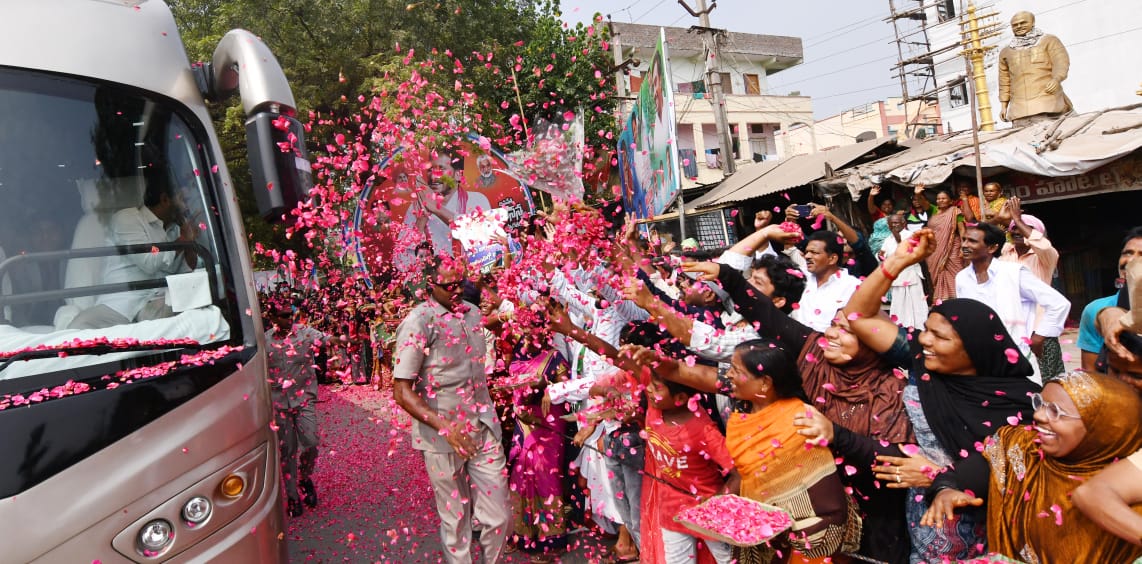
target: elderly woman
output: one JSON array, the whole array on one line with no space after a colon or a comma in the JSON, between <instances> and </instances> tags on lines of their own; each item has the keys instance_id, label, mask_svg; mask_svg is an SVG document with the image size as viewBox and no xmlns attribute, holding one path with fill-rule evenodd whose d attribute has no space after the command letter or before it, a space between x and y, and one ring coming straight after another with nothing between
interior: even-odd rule
<instances>
[{"instance_id":1,"label":"elderly woman","mask_svg":"<svg viewBox=\"0 0 1142 564\"><path fill-rule=\"evenodd\" d=\"M986 493L988 545L991 552L1039 564L1087 562L1129 562L1142 555L1141 548L1106 531L1074 507L1071 494L1080 483L1114 462L1142 448L1142 428L1138 423L1142 408L1142 400L1124 383L1108 376L1075 372L1048 383L1041 394L1033 395L1034 425L1002 426L985 444L982 455L937 478L931 490L938 491L921 523L931 526L952 518L957 508L984 505L984 499L968 492Z\"/></svg>"},{"instance_id":2,"label":"elderly woman","mask_svg":"<svg viewBox=\"0 0 1142 564\"><path fill-rule=\"evenodd\" d=\"M922 230L900 245L859 288L843 311L851 331L867 346L893 364L910 370L902 396L919 445L900 445L882 442L856 433L810 412L794 421L805 428L801 433L833 441L833 450L845 458L847 464L860 468L876 465L876 476L891 488L912 488L905 501L913 549L912 562L945 561L979 556L985 543L984 514L978 509L958 513L955 520L938 527L925 526L919 521L928 508L922 495L940 469L957 463L976 451L976 445L1002 425L1031 414L1031 395L1040 389L1028 379L1034 372L992 309L974 300L952 299L932 308L923 331L898 327L880 313L880 299L903 270L925 259L934 243L931 230Z\"/></svg>"}]
</instances>

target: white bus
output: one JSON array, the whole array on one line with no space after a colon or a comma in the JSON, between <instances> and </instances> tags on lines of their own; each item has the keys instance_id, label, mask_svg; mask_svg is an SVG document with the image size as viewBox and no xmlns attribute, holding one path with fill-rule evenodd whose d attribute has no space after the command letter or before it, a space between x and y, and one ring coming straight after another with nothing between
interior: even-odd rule
<instances>
[{"instance_id":1,"label":"white bus","mask_svg":"<svg viewBox=\"0 0 1142 564\"><path fill-rule=\"evenodd\" d=\"M245 31L232 31L221 40L210 64L190 65L168 6L153 0L0 0L0 545L4 562L284 562L286 553L278 460L267 381L264 342L247 243L233 187L204 101L239 92L247 118L247 136L255 195L265 217L278 217L309 189L310 173L292 93L277 61L261 41Z\"/></svg>"}]
</instances>

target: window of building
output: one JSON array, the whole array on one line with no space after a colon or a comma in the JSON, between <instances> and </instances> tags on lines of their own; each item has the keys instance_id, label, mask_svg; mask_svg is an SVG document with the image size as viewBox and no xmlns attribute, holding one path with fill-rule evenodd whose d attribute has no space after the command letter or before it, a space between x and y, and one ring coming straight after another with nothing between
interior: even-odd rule
<instances>
[{"instance_id":1,"label":"window of building","mask_svg":"<svg viewBox=\"0 0 1142 564\"><path fill-rule=\"evenodd\" d=\"M956 11L955 0L939 0L937 4L937 11L940 23L956 17Z\"/></svg>"},{"instance_id":2,"label":"window of building","mask_svg":"<svg viewBox=\"0 0 1142 564\"><path fill-rule=\"evenodd\" d=\"M743 74L745 85L746 95L761 95L760 86L759 75L755 74Z\"/></svg>"},{"instance_id":3,"label":"window of building","mask_svg":"<svg viewBox=\"0 0 1142 564\"><path fill-rule=\"evenodd\" d=\"M949 91L949 106L953 108L961 107L969 103L966 81L961 79L958 83L952 85Z\"/></svg>"},{"instance_id":4,"label":"window of building","mask_svg":"<svg viewBox=\"0 0 1142 564\"><path fill-rule=\"evenodd\" d=\"M732 83L731 77L730 73L723 72L719 73L721 82L722 94L733 94Z\"/></svg>"}]
</instances>

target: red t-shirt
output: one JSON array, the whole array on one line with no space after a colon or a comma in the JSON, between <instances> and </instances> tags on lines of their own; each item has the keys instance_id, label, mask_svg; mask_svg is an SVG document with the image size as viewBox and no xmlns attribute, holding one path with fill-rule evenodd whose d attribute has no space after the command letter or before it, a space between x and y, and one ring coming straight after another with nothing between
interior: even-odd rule
<instances>
[{"instance_id":1,"label":"red t-shirt","mask_svg":"<svg viewBox=\"0 0 1142 564\"><path fill-rule=\"evenodd\" d=\"M696 505L701 501L697 497L704 499L720 492L725 484L724 476L733 469L733 461L726 447L724 438L708 415L700 410L682 424L668 422L660 418L647 418L647 431L646 451L648 466L653 476L662 479L678 489L662 485L656 488L659 520L659 526L665 529L690 534L689 530L674 521L674 517L680 512Z\"/></svg>"}]
</instances>

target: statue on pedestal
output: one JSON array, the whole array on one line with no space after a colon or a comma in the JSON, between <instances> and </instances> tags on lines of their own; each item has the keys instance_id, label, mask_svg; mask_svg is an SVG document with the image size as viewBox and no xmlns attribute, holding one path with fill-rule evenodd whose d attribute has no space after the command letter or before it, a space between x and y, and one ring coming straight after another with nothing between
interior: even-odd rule
<instances>
[{"instance_id":1,"label":"statue on pedestal","mask_svg":"<svg viewBox=\"0 0 1142 564\"><path fill-rule=\"evenodd\" d=\"M999 53L999 99L1001 103L1000 117L1018 127L1029 125L1041 121L1054 119L1071 112L1073 108L1071 102L1064 92L1061 84L1067 77L1070 63L1068 54L1062 43L1056 36L1044 33L1034 25L1036 20L1031 12L1020 11L1011 18L1011 27L1015 37Z\"/></svg>"}]
</instances>

